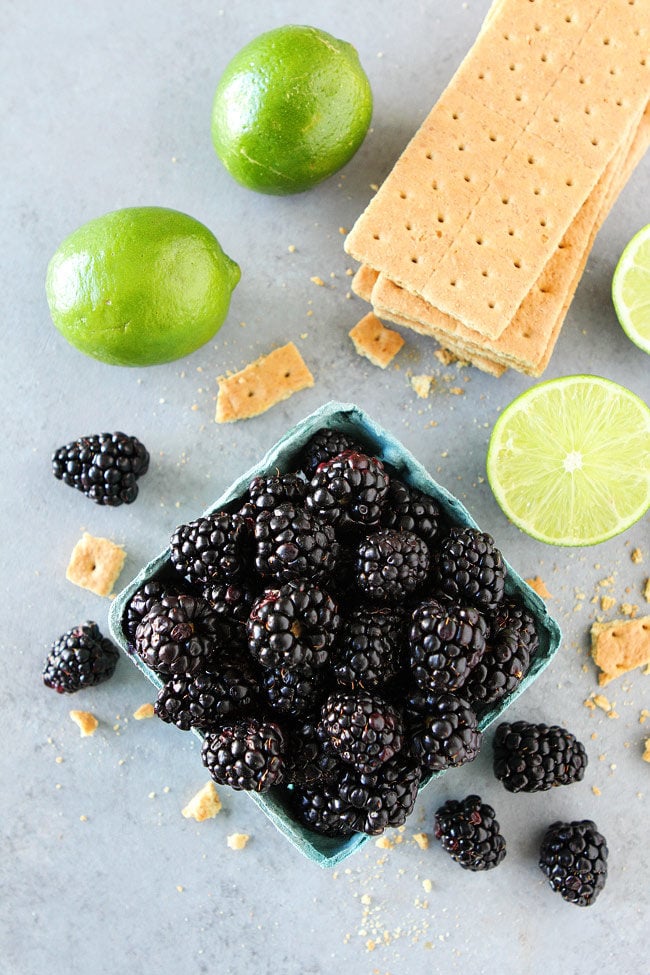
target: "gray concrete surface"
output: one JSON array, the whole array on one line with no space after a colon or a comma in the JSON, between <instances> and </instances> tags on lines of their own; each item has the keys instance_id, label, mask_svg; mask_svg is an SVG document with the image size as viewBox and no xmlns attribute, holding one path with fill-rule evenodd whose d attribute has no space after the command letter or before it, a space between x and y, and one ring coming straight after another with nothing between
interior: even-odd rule
<instances>
[{"instance_id":1,"label":"gray concrete surface","mask_svg":"<svg viewBox=\"0 0 650 975\"><path fill-rule=\"evenodd\" d=\"M488 0L368 3L230 0L229 4L137 0L90 3L3 0L2 131L3 400L2 472L3 548L2 712L5 742L0 754L3 905L0 922L0 972L10 975L100 975L117 970L268 975L421 975L425 973L632 973L647 969L649 766L643 762L642 708L649 708L648 678L637 672L606 689L618 718L582 705L598 686L588 654L588 630L596 615L612 617L624 601L648 611L641 591L650 567L648 521L596 549L559 550L533 541L508 524L491 495L483 467L490 430L500 410L532 381L510 373L498 381L466 368L440 366L427 340L411 334L395 368L382 373L355 355L346 334L366 308L351 296L340 227L350 227L452 74L479 29ZM105 625L109 603L66 582L64 567L83 529L124 544L128 553L121 584L161 549L175 524L195 517L288 426L330 398L356 401L396 434L447 488L458 494L523 575L543 577L565 640L553 664L512 709L511 716L565 724L586 742L591 762L584 782L549 794L511 797L491 775L490 738L477 762L447 775L423 796L405 830L386 851L371 842L333 874L309 864L281 837L247 796L222 790L223 812L203 825L181 817L181 808L206 780L195 739L155 721L134 721L133 711L152 697L150 685L123 659L112 682L69 699L42 688L40 672L47 647L60 633L88 617ZM155 203L187 211L208 225L243 269L228 321L216 339L184 361L147 369L118 369L95 362L68 346L50 324L44 293L46 263L62 238L86 220L120 206ZM209 135L210 104L221 71L235 50L265 28L293 22L317 25L356 44L376 95L372 132L345 171L308 194L283 199L258 196L234 185L215 157ZM621 333L609 300L610 278L623 245L649 219L647 158L636 171L598 237L546 377L594 371L648 395L648 359ZM102 510L51 477L50 451L77 436L106 429L136 433L149 447L153 461L134 506ZM597 906L584 911L566 904L548 888L536 864L539 835L555 818L594 818L610 842L610 878ZM291 339L297 341L317 383L259 419L233 426L214 425L216 377ZM505 863L485 876L465 873L434 846L420 851L412 833L432 831L433 812L444 799L474 791L494 804L509 846ZM101 722L93 738L82 739L67 713L71 707L91 710ZM431 373L437 382L428 400L417 399L408 382L408 373ZM251 834L247 848L234 853L225 842L233 831ZM630 559L635 546L645 553L641 565ZM617 601L603 613L601 594Z\"/></svg>"}]
</instances>

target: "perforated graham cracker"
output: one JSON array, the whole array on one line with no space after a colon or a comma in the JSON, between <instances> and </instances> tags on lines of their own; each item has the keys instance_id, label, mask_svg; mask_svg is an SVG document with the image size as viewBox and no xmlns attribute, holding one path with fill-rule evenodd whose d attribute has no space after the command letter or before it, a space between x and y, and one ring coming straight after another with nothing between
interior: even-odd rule
<instances>
[{"instance_id":1,"label":"perforated graham cracker","mask_svg":"<svg viewBox=\"0 0 650 975\"><path fill-rule=\"evenodd\" d=\"M260 414L299 391L314 385L313 377L294 343L291 342L262 357L231 376L218 378L219 388L216 410L216 422L221 423L250 418Z\"/></svg>"},{"instance_id":2,"label":"perforated graham cracker","mask_svg":"<svg viewBox=\"0 0 650 975\"><path fill-rule=\"evenodd\" d=\"M349 333L358 354L368 358L372 364L385 369L398 353L404 344L403 336L393 330L386 328L371 311L363 317L353 328Z\"/></svg>"},{"instance_id":3,"label":"perforated graham cracker","mask_svg":"<svg viewBox=\"0 0 650 975\"><path fill-rule=\"evenodd\" d=\"M603 686L619 676L644 665L650 664L650 615L630 620L615 620L608 623L595 622L591 628L591 651L594 661L601 671L599 675L599 684Z\"/></svg>"},{"instance_id":4,"label":"perforated graham cracker","mask_svg":"<svg viewBox=\"0 0 650 975\"><path fill-rule=\"evenodd\" d=\"M73 583L98 595L104 597L110 594L123 566L126 556L125 549L106 538L95 537L84 531L83 537L75 544L66 572L66 578Z\"/></svg>"}]
</instances>

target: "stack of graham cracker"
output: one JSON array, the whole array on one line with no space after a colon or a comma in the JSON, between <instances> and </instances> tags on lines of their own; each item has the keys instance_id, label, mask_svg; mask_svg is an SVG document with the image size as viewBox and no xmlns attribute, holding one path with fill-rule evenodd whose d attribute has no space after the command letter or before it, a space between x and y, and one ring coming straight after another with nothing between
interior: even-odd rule
<instances>
[{"instance_id":1,"label":"stack of graham cracker","mask_svg":"<svg viewBox=\"0 0 650 975\"><path fill-rule=\"evenodd\" d=\"M476 41L450 83L346 239L346 251L362 264L352 283L356 293L372 303L377 316L434 337L444 349L496 376L509 367L537 377L545 370L598 229L650 141L650 0L495 0Z\"/></svg>"}]
</instances>

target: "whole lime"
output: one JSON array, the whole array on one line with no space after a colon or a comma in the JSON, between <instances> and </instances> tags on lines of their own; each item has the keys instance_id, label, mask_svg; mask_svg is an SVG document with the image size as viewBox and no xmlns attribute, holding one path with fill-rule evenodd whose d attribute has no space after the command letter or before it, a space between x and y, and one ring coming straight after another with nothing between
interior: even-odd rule
<instances>
[{"instance_id":1,"label":"whole lime","mask_svg":"<svg viewBox=\"0 0 650 975\"><path fill-rule=\"evenodd\" d=\"M261 34L242 49L227 66L219 82L214 98L212 116L212 138L216 151L229 173L244 186L263 193L285 195L307 190L336 172L350 160L365 138L372 115L372 94L369 82L352 45L316 28L290 25Z\"/></svg>"},{"instance_id":2,"label":"whole lime","mask_svg":"<svg viewBox=\"0 0 650 975\"><path fill-rule=\"evenodd\" d=\"M107 363L126 366L146 366L176 360L196 350L214 336L227 316L232 291L240 279L240 267L225 254L216 238L207 227L187 214L161 207L135 207L114 211L84 224L62 242L48 265L46 281L47 298L54 325L73 346L93 357Z\"/></svg>"}]
</instances>

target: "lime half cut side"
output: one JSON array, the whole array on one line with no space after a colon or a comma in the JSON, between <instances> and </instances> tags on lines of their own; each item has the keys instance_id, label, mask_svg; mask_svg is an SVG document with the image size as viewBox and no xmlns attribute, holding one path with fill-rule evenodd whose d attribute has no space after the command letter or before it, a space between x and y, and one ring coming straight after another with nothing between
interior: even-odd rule
<instances>
[{"instance_id":1,"label":"lime half cut side","mask_svg":"<svg viewBox=\"0 0 650 975\"><path fill-rule=\"evenodd\" d=\"M568 546L591 546L621 533L642 517L650 506L650 409L637 395L613 381L590 375L573 375L541 383L524 392L505 409L493 428L487 454L487 475L496 500L508 518L529 535L548 544Z\"/></svg>"},{"instance_id":2,"label":"lime half cut side","mask_svg":"<svg viewBox=\"0 0 650 975\"><path fill-rule=\"evenodd\" d=\"M626 246L617 265L612 282L612 297L616 313L623 330L634 343L645 352L650 354L650 223L638 232Z\"/></svg>"}]
</instances>

